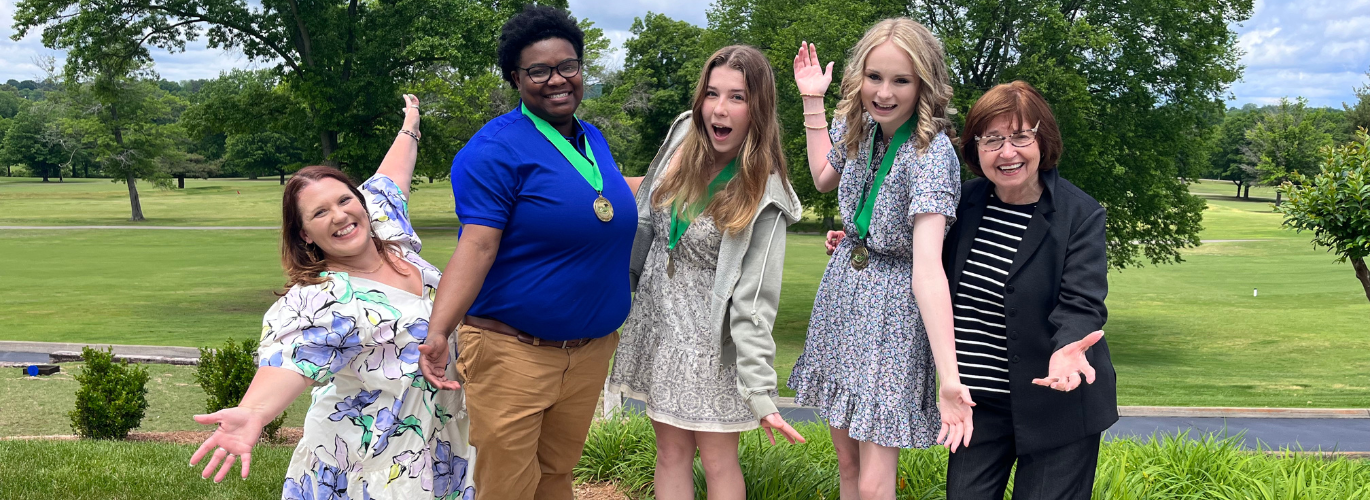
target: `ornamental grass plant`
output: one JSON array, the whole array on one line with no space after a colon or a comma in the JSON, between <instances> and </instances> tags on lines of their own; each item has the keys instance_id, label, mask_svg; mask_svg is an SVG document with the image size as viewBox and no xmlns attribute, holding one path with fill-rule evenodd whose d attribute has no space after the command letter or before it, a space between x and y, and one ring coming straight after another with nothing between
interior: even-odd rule
<instances>
[{"instance_id":1,"label":"ornamental grass plant","mask_svg":"<svg viewBox=\"0 0 1370 500\"><path fill-rule=\"evenodd\" d=\"M1123 500L1370 500L1370 461L1287 451L1253 450L1242 447L1242 436L1180 435L1145 439L1112 439L1102 445L1094 490L1094 499ZM743 434L740 445L740 459L749 498L775 500L838 500L837 461L826 425L807 423L794 426L809 440L805 445L771 445L760 429ZM580 464L575 471L578 481L612 482L631 498L651 498L655 455L655 440L649 418L639 413L627 412L599 422L591 429ZM946 450L940 446L925 450L903 450L898 467L897 499L903 500L945 499ZM696 498L706 500L702 467L697 460L695 466Z\"/></svg>"}]
</instances>

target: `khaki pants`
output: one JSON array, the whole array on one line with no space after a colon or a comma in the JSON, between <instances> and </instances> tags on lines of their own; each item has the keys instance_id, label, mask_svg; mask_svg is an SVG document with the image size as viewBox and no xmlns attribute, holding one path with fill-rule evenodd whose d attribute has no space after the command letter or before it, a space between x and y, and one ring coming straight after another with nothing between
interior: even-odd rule
<instances>
[{"instance_id":1,"label":"khaki pants","mask_svg":"<svg viewBox=\"0 0 1370 500\"><path fill-rule=\"evenodd\" d=\"M471 425L470 439L477 451L474 476L477 500L573 500L572 469L579 461L598 400L607 376L610 360L617 347L619 335L615 333L576 348L564 349L527 345L510 336L463 325L457 335L459 349L456 370L463 379Z\"/></svg>"}]
</instances>

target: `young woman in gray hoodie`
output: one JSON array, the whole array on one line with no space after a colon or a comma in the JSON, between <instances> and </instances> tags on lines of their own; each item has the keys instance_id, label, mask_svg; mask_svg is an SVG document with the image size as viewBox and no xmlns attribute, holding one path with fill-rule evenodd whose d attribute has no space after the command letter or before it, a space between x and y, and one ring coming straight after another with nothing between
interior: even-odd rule
<instances>
[{"instance_id":1,"label":"young woman in gray hoodie","mask_svg":"<svg viewBox=\"0 0 1370 500\"><path fill-rule=\"evenodd\" d=\"M708 61L697 84L693 108L677 118L637 192L638 230L633 247L631 274L636 293L634 306L623 329L608 388L644 401L657 436L656 498L663 500L694 499L693 463L696 450L700 453L711 498L744 499L746 494L738 458L739 432L760 427L778 431L793 443L804 439L780 417L776 406L777 388L772 330L780 295L787 226L801 217L802 210L789 180L779 137L774 76L766 57L753 47L739 45L721 48Z\"/></svg>"}]
</instances>

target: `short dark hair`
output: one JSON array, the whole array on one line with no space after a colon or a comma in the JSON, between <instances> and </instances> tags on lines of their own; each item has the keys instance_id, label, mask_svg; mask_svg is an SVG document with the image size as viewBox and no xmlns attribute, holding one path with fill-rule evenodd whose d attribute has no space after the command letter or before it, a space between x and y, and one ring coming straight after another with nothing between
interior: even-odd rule
<instances>
[{"instance_id":1,"label":"short dark hair","mask_svg":"<svg viewBox=\"0 0 1370 500\"><path fill-rule=\"evenodd\" d=\"M584 32L578 27L577 20L566 11L555 7L528 4L524 10L511 18L503 25L499 39L497 53L503 79L516 87L515 72L518 67L521 51L530 45L547 39L558 38L568 41L574 48L578 58L583 58L584 46Z\"/></svg>"},{"instance_id":2,"label":"short dark hair","mask_svg":"<svg viewBox=\"0 0 1370 500\"><path fill-rule=\"evenodd\" d=\"M1036 139L1040 152L1039 172L1055 168L1063 150L1062 138L1056 121L1049 105L1039 91L1026 82L1020 80L993 87L975 102L968 113L962 137L962 159L976 176L984 177L978 154L978 145L974 138L983 133L995 119L1004 115L1017 116L1026 127L1031 128L1032 124L1038 124Z\"/></svg>"}]
</instances>

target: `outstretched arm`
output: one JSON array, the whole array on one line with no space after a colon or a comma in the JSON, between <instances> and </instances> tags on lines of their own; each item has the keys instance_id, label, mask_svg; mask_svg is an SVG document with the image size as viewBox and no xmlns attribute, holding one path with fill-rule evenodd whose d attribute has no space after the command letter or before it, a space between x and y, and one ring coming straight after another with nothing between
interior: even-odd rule
<instances>
[{"instance_id":1,"label":"outstretched arm","mask_svg":"<svg viewBox=\"0 0 1370 500\"><path fill-rule=\"evenodd\" d=\"M420 115L418 107L419 102L413 94L405 94L404 121L401 130L378 168L377 173L385 175L395 182L403 192L407 199L410 193L410 186L414 171L417 157L419 139L404 132L407 131L421 137L419 130Z\"/></svg>"},{"instance_id":2,"label":"outstretched arm","mask_svg":"<svg viewBox=\"0 0 1370 500\"><path fill-rule=\"evenodd\" d=\"M268 366L259 368L242 400L238 406L221 410L211 414L194 416L196 423L219 426L191 457L190 465L194 466L213 449L211 458L202 471L202 477L209 478L218 468L214 481L219 483L226 477L236 457L242 457L241 476L245 479L249 475L252 448L258 441L263 428L283 412L310 384L311 380L295 372L282 368Z\"/></svg>"}]
</instances>

